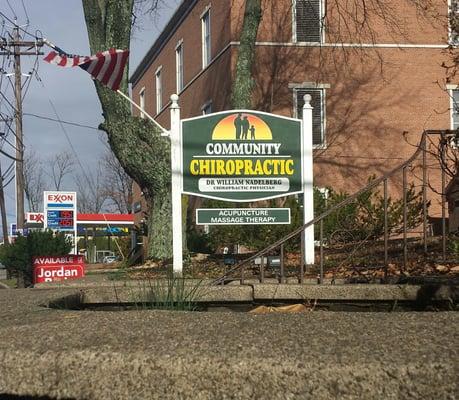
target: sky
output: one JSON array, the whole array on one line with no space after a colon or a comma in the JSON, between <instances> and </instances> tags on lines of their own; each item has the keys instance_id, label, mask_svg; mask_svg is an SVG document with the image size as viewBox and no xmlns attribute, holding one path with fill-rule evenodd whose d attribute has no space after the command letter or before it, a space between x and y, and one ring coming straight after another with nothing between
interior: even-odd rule
<instances>
[{"instance_id":1,"label":"sky","mask_svg":"<svg viewBox=\"0 0 459 400\"><path fill-rule=\"evenodd\" d=\"M60 123L36 118L27 114L34 114L56 119L56 112L59 119L93 127L97 127L102 121L101 109L92 80L88 74L78 68L71 69L54 66L41 60L45 56L40 56L38 62L38 77L31 80L23 102L24 143L26 148L35 150L44 161L63 151L76 152L79 162L74 169L74 175L81 174L81 169L91 170L97 168L98 162L105 149L104 145L105 135L93 129L64 125L65 133ZM51 42L72 54L90 55L88 41L81 0L0 0L0 11L13 20L16 15L19 25L32 34L38 31ZM131 74L155 40L178 6L181 0L166 0L155 15L141 14L137 19L131 42L130 69ZM8 216L8 223L15 222L15 193L13 180L6 189L5 197ZM21 60L22 73L27 73L32 70L36 57L23 56ZM8 82L4 80L1 91L13 102L14 97ZM3 171L8 167L10 160L1 155L0 159ZM75 190L71 179L66 179L65 190ZM14 67L11 63L6 65L5 72L12 73ZM5 143L3 149L13 155L13 148ZM6 25L2 31L11 31L11 25L6 21ZM4 113L8 108L3 101L0 108ZM15 137L10 133L7 139L13 142ZM52 49L44 46L45 55ZM3 19L0 15L0 24ZM27 37L23 40L31 40Z\"/></svg>"}]
</instances>

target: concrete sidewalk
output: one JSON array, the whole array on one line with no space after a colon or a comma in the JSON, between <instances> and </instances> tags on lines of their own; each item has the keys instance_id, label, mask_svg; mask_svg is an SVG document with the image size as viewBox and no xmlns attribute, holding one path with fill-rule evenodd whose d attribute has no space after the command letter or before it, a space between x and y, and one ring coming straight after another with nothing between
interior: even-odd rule
<instances>
[{"instance_id":1,"label":"concrete sidewalk","mask_svg":"<svg viewBox=\"0 0 459 400\"><path fill-rule=\"evenodd\" d=\"M0 290L0 393L75 399L331 399L454 399L457 394L457 373L459 366L458 313L348 313L314 312L299 314L252 315L244 313L215 313L148 311L107 312L55 310L43 307L52 300L77 293L75 289L28 290Z\"/></svg>"}]
</instances>

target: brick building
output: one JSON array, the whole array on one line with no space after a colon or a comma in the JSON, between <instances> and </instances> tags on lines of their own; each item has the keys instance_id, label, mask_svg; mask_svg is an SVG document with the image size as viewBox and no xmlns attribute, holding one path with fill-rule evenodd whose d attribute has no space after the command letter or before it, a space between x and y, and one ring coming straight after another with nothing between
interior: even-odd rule
<instances>
[{"instance_id":1,"label":"brick building","mask_svg":"<svg viewBox=\"0 0 459 400\"><path fill-rule=\"evenodd\" d=\"M300 118L304 94L311 94L314 108L314 177L316 186L352 192L363 186L371 175L380 176L410 156L424 129L447 129L459 126L459 115L452 110L455 98L459 99L459 88L445 81L446 72L442 65L448 58L448 45L457 39L448 27L449 0L433 0L428 9L417 9L410 0L385 0L381 9L370 6L366 9L345 9L344 2L319 0L263 0L263 17L258 33L253 74L256 85L252 103L254 109ZM179 93L182 118L230 109L230 91L235 68L244 13L244 0L184 0L131 77L132 97L164 126L169 127L169 98L172 93ZM435 186L439 180L437 172L431 171L430 182ZM438 212L438 203L431 208L433 213Z\"/></svg>"}]
</instances>

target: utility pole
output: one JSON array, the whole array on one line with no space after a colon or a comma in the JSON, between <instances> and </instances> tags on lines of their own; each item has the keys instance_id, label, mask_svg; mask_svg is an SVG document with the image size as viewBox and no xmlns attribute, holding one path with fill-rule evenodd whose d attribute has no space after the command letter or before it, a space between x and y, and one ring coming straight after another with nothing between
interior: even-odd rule
<instances>
[{"instance_id":1,"label":"utility pole","mask_svg":"<svg viewBox=\"0 0 459 400\"><path fill-rule=\"evenodd\" d=\"M16 149L16 159L15 163L16 183L16 222L18 230L23 230L25 218L24 211L24 180L23 167L24 147L23 143L22 102L22 84L21 61L21 56L26 55L31 55L35 56L44 54L37 50L43 46L43 40L29 41L22 41L20 34L20 29L18 25L14 25L12 39L8 41L4 40L0 40L0 50L3 50L0 55L14 56L15 93L15 101ZM26 51L22 51L22 48L26 48Z\"/></svg>"},{"instance_id":2,"label":"utility pole","mask_svg":"<svg viewBox=\"0 0 459 400\"><path fill-rule=\"evenodd\" d=\"M22 88L21 65L21 49L19 44L20 40L19 29L17 26L13 29L15 42L14 49L15 84L16 111L15 115L16 127L16 160L15 164L16 168L16 207L17 229L19 230L24 228L24 185L23 162L24 150L23 141L22 118Z\"/></svg>"}]
</instances>

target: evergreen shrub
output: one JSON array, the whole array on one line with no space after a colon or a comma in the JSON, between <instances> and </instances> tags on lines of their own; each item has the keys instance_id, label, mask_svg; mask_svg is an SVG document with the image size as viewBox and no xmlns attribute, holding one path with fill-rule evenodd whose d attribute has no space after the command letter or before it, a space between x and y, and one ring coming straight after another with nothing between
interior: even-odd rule
<instances>
[{"instance_id":1,"label":"evergreen shrub","mask_svg":"<svg viewBox=\"0 0 459 400\"><path fill-rule=\"evenodd\" d=\"M72 241L63 233L54 234L51 230L46 231L31 231L28 236L21 236L20 234L12 244L6 244L0 247L0 260L5 266L11 275L17 277L19 287L28 286L32 283L33 265L32 261L33 257L46 256L57 257L69 254L72 249Z\"/></svg>"}]
</instances>

